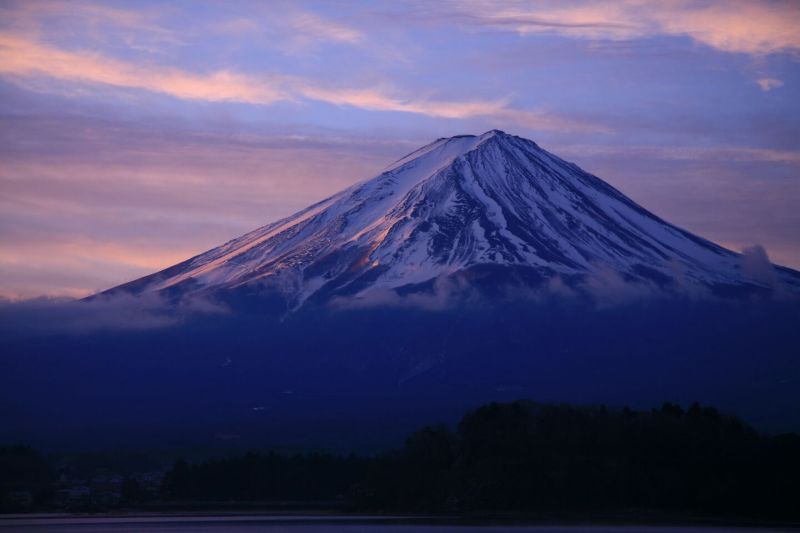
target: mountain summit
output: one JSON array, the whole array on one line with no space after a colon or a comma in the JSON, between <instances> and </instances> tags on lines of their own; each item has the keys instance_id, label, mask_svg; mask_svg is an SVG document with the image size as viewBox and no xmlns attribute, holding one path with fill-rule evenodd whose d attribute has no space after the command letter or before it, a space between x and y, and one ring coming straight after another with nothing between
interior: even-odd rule
<instances>
[{"instance_id":1,"label":"mountain summit","mask_svg":"<svg viewBox=\"0 0 800 533\"><path fill-rule=\"evenodd\" d=\"M136 292L165 291L178 294L270 289L279 292L293 308L306 301L345 295L363 295L375 289L407 291L428 286L437 278L482 272L537 283L556 277L575 284L595 273L612 271L628 282L654 284L665 288L693 284L713 291L769 290L764 278L742 267L742 256L661 220L600 179L542 149L532 141L494 130L479 136L465 135L438 139L393 163L377 176L354 185L287 218L274 222L165 270L113 289ZM800 287L799 273L778 267L770 275L789 286Z\"/></svg>"}]
</instances>

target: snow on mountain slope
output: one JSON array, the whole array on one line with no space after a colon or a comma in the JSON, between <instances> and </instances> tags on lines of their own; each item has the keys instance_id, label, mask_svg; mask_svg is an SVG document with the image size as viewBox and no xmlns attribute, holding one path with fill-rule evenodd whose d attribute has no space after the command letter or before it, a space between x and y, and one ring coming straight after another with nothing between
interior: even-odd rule
<instances>
[{"instance_id":1,"label":"snow on mountain slope","mask_svg":"<svg viewBox=\"0 0 800 533\"><path fill-rule=\"evenodd\" d=\"M276 288L296 306L314 295L361 294L377 288L394 289L487 265L530 268L544 276L584 276L609 269L629 280L645 280L662 284L677 281L705 286L764 286L763 280L754 279L741 269L741 256L678 228L656 217L598 178L540 148L536 143L495 130L482 134L442 138L400 159L374 178L352 186L285 219L269 224L173 267L112 290L149 291L173 290L210 292L259 284ZM800 287L798 274L787 269L776 270L786 285Z\"/></svg>"}]
</instances>

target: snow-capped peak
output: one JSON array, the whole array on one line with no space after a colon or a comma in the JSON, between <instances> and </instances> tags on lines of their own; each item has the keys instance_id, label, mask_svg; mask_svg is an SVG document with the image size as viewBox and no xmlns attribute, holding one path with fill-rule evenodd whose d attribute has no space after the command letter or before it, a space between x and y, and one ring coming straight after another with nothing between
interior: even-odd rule
<instances>
[{"instance_id":1,"label":"snow-capped peak","mask_svg":"<svg viewBox=\"0 0 800 533\"><path fill-rule=\"evenodd\" d=\"M180 264L122 287L127 290L145 291L171 289L215 291L260 284L276 288L296 305L314 295L360 294L377 288L396 289L485 266L526 268L541 278L579 276L609 269L627 279L643 279L657 283L695 283L709 285L759 284L740 270L740 256L667 223L647 211L598 178L540 148L531 141L494 129L479 136L465 135L439 139L390 164L380 175L352 186L285 219L270 224ZM795 274L786 274L796 284Z\"/></svg>"}]
</instances>

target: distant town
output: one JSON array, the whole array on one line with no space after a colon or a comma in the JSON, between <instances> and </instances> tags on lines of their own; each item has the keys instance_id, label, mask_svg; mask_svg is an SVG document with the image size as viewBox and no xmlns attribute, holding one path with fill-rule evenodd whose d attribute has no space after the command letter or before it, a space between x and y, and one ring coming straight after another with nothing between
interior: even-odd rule
<instances>
[{"instance_id":1,"label":"distant town","mask_svg":"<svg viewBox=\"0 0 800 533\"><path fill-rule=\"evenodd\" d=\"M28 447L16 446L0 448L0 459L4 464L3 477L0 481L0 493L2 497L2 511L7 512L22 512L34 510L99 511L114 509L124 505L138 504L158 501L164 478L170 467L124 473L103 467L82 468L58 463L52 467L34 450ZM9 475L8 470L17 470Z\"/></svg>"}]
</instances>

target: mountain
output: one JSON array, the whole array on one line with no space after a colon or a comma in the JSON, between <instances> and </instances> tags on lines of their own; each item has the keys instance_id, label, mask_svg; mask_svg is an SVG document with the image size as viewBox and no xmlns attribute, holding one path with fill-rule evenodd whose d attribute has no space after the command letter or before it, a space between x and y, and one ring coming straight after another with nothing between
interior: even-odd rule
<instances>
[{"instance_id":1,"label":"mountain","mask_svg":"<svg viewBox=\"0 0 800 533\"><path fill-rule=\"evenodd\" d=\"M602 181L527 141L495 130L482 135L440 139L394 163L375 178L353 186L309 208L165 270L108 291L123 295L21 308L19 316L0 315L0 442L31 442L50 449L95 449L98 444L128 449L196 448L381 450L400 444L410 431L423 425L456 421L464 411L489 401L529 400L646 408L665 402L713 404L770 431L800 430L800 312L797 298L696 298L696 294L782 293L800 287L799 274L770 265L762 253L736 254L660 220ZM693 297L649 298L651 289L674 295L690 289Z\"/></svg>"},{"instance_id":2,"label":"mountain","mask_svg":"<svg viewBox=\"0 0 800 533\"><path fill-rule=\"evenodd\" d=\"M434 279L465 275L469 280L491 275L492 282L538 284L556 277L569 284L578 285L592 275L612 272L624 280L676 290L689 285L713 292L768 290L775 280L794 288L800 287L800 274L780 268L767 277L743 268L741 256L668 223L644 209L600 179L542 149L532 141L494 130L479 136L465 135L439 139L395 162L376 177L354 185L287 218L274 222L165 270L111 290L137 292L165 291L182 294L269 290L280 294L294 309L309 300L322 300L345 295L360 297L379 289L405 291L429 289Z\"/></svg>"}]
</instances>

